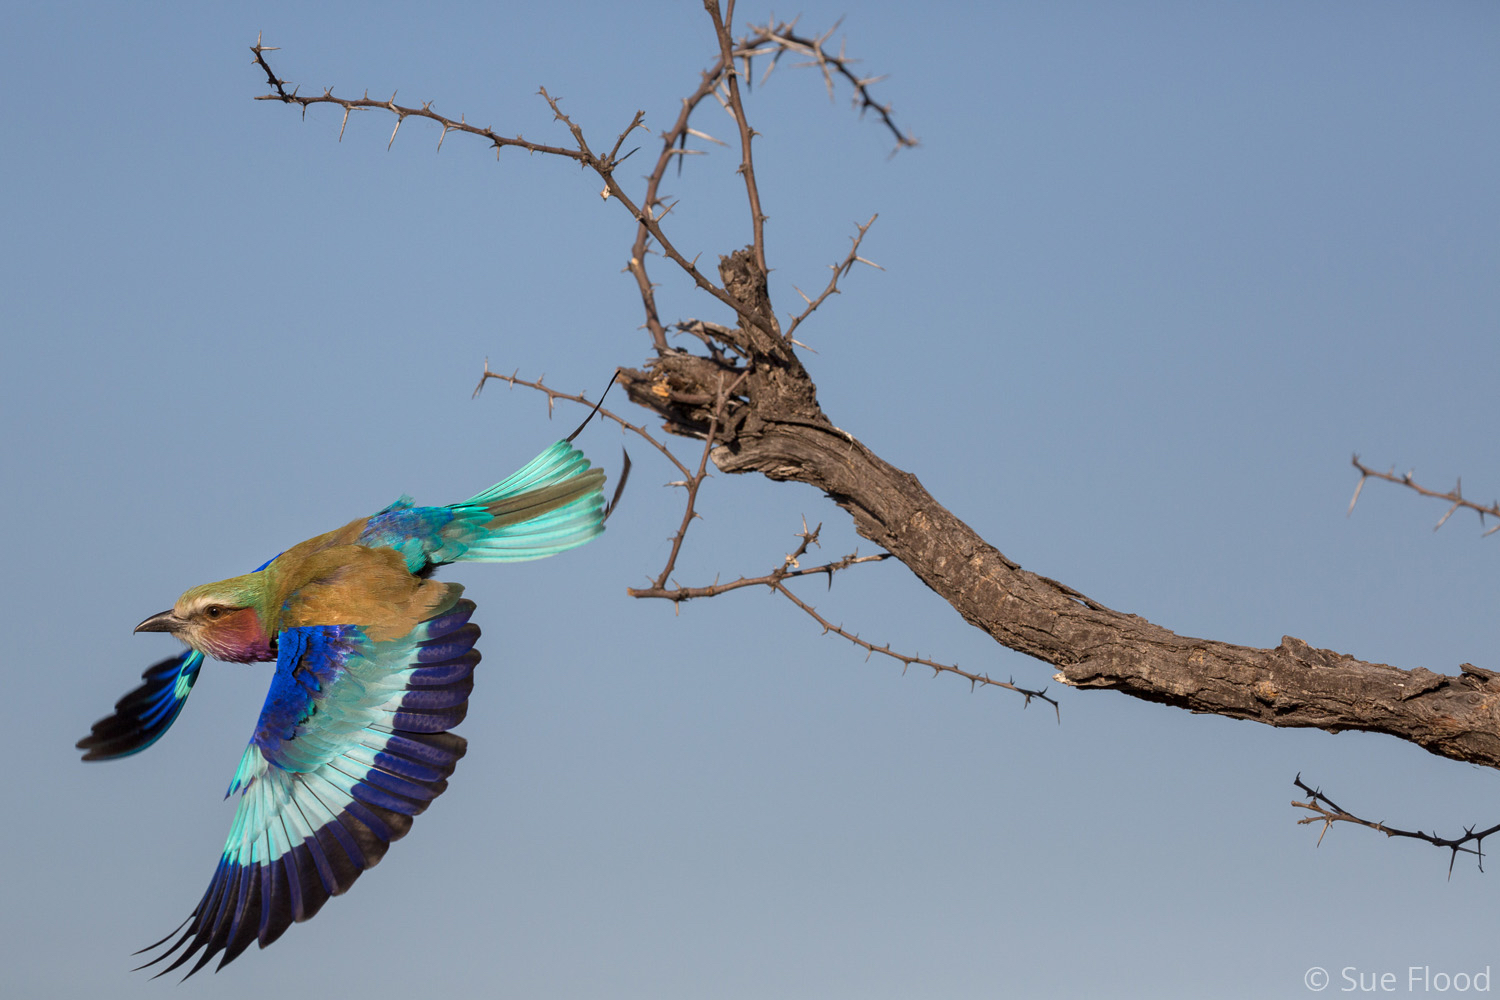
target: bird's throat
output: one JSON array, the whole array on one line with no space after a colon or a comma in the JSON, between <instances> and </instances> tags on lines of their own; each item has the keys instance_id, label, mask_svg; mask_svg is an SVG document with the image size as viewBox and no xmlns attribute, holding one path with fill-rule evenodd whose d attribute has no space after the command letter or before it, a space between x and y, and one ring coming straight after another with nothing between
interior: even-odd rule
<instances>
[{"instance_id":1,"label":"bird's throat","mask_svg":"<svg viewBox=\"0 0 1500 1000\"><path fill-rule=\"evenodd\" d=\"M199 630L192 645L209 655L221 660L232 662L253 662L274 659L276 655L273 640L266 632L253 608L241 608L228 613L216 621L207 624Z\"/></svg>"}]
</instances>

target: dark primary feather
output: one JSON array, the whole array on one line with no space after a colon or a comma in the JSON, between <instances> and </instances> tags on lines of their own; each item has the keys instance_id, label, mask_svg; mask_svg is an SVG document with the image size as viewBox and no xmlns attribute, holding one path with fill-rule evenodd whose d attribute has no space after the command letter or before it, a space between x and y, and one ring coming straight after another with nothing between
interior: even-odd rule
<instances>
[{"instance_id":1,"label":"dark primary feather","mask_svg":"<svg viewBox=\"0 0 1500 1000\"><path fill-rule=\"evenodd\" d=\"M142 675L143 683L117 701L114 714L93 724L90 734L74 745L85 752L82 759L88 761L114 759L140 752L158 740L177 718L196 680L203 661L203 654L189 648L178 655L160 661L145 670Z\"/></svg>"}]
</instances>

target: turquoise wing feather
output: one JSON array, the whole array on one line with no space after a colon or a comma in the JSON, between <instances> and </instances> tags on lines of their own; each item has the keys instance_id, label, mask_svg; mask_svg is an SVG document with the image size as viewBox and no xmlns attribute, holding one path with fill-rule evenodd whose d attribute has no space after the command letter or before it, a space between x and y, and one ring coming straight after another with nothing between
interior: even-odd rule
<instances>
[{"instance_id":1,"label":"turquoise wing feather","mask_svg":"<svg viewBox=\"0 0 1500 1000\"><path fill-rule=\"evenodd\" d=\"M232 828L207 891L183 926L149 948L177 939L147 966L182 952L160 975L178 968L201 952L188 977L221 953L220 969L256 941L265 948L291 925L314 916L329 897L346 891L443 791L467 744L449 730L463 719L479 653L474 647L480 629L468 621L475 604L461 598L449 610L428 620L399 640L374 642L356 625L297 627L279 634L276 673L254 733L228 792L241 794Z\"/></svg>"}]
</instances>

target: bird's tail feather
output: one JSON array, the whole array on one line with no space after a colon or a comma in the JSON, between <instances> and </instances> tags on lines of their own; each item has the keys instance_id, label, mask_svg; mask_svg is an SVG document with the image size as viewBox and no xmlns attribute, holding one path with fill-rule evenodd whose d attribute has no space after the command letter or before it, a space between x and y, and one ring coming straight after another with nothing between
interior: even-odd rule
<instances>
[{"instance_id":1,"label":"bird's tail feather","mask_svg":"<svg viewBox=\"0 0 1500 1000\"><path fill-rule=\"evenodd\" d=\"M457 523L465 523L464 551L456 558L467 561L520 561L547 557L582 544L603 531L605 507L603 491L605 476L602 470L591 468L588 458L566 441L559 441L510 477L453 508Z\"/></svg>"}]
</instances>

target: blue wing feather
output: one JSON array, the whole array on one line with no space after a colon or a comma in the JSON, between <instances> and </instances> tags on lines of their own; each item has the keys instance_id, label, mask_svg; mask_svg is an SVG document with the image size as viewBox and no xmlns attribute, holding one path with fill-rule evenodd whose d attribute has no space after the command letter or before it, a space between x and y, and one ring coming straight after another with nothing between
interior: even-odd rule
<instances>
[{"instance_id":1,"label":"blue wing feather","mask_svg":"<svg viewBox=\"0 0 1500 1000\"><path fill-rule=\"evenodd\" d=\"M279 634L276 673L254 733L229 790L241 794L231 831L207 891L183 928L151 948L177 938L150 966L180 952L164 974L198 956L189 977L221 953L220 969L255 942L265 948L293 923L311 918L329 897L346 891L445 789L466 741L446 731L463 719L479 653L473 647L480 629L469 622L474 603L460 599L451 609L423 623L402 639L374 643L353 624L289 629Z\"/></svg>"},{"instance_id":2,"label":"blue wing feather","mask_svg":"<svg viewBox=\"0 0 1500 1000\"><path fill-rule=\"evenodd\" d=\"M93 724L90 734L76 743L77 748L86 751L82 760L89 761L115 759L140 752L159 740L178 716L196 680L203 661L203 653L189 649L176 656L162 660L148 668L142 674L143 683L118 700L113 714Z\"/></svg>"}]
</instances>

